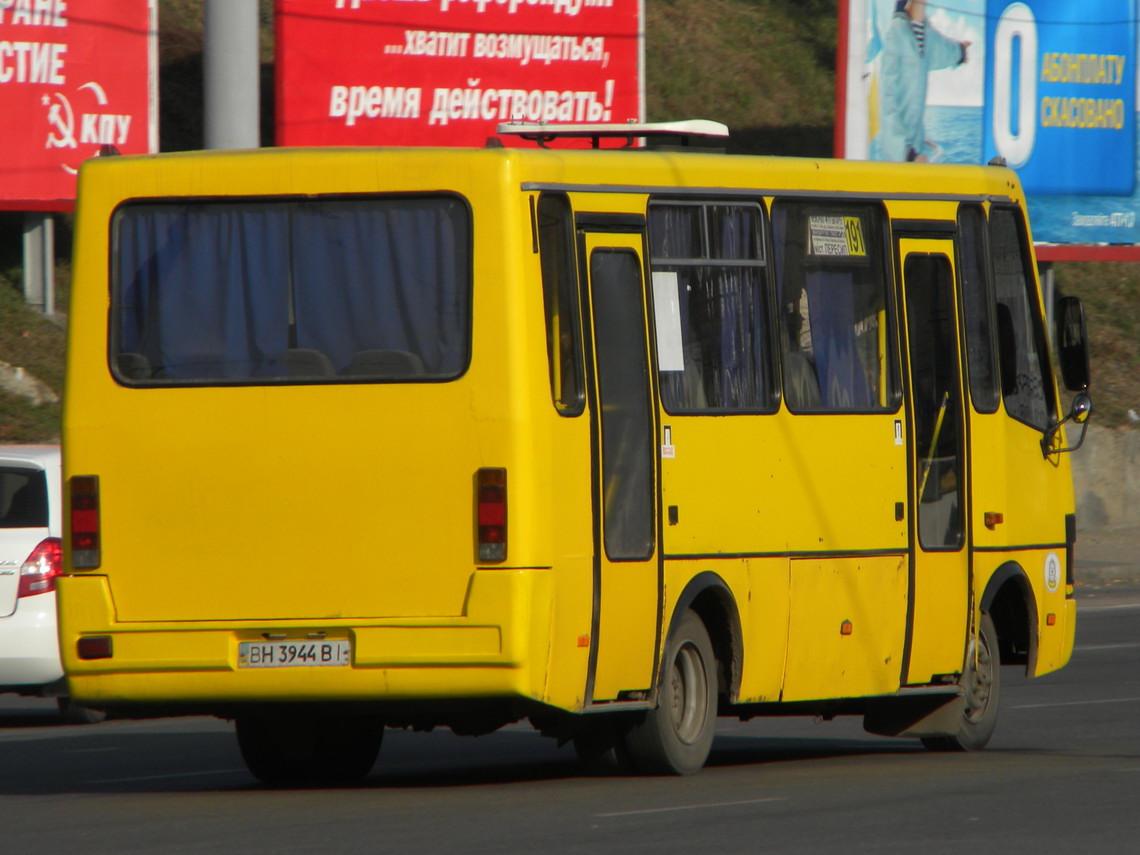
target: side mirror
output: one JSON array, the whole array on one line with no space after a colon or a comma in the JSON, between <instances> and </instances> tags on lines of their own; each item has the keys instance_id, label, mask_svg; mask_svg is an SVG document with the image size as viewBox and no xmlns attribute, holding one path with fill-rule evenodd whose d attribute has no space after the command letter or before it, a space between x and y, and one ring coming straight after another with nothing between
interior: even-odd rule
<instances>
[{"instance_id":1,"label":"side mirror","mask_svg":"<svg viewBox=\"0 0 1140 855\"><path fill-rule=\"evenodd\" d=\"M1086 327L1083 306L1077 297L1064 297L1057 303L1056 326L1056 344L1063 382L1069 391L1085 391L1089 388L1090 375Z\"/></svg>"},{"instance_id":2,"label":"side mirror","mask_svg":"<svg viewBox=\"0 0 1140 855\"><path fill-rule=\"evenodd\" d=\"M1092 405L1091 398L1086 394L1079 394L1073 399L1070 417L1071 420L1078 424L1085 424L1092 412Z\"/></svg>"},{"instance_id":3,"label":"side mirror","mask_svg":"<svg viewBox=\"0 0 1140 855\"><path fill-rule=\"evenodd\" d=\"M1087 394L1081 393L1074 397L1069 414L1056 424L1046 431L1041 441L1042 452L1046 458L1050 455L1076 451L1082 446L1087 429L1087 424L1093 408L1091 399ZM1053 443L1062 425L1069 421L1082 426L1081 434L1075 445L1063 448L1054 448Z\"/></svg>"}]
</instances>

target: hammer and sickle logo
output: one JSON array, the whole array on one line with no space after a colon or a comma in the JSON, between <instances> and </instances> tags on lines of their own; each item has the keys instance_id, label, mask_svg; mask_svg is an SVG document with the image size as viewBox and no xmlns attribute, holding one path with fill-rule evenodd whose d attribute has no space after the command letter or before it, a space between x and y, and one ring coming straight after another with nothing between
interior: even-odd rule
<instances>
[{"instance_id":1,"label":"hammer and sickle logo","mask_svg":"<svg viewBox=\"0 0 1140 855\"><path fill-rule=\"evenodd\" d=\"M74 113L67 97L58 92L51 96L44 95L40 101L47 109L47 121L51 127L48 134L45 147L50 149L55 148L77 148L77 142L75 136L75 128Z\"/></svg>"}]
</instances>

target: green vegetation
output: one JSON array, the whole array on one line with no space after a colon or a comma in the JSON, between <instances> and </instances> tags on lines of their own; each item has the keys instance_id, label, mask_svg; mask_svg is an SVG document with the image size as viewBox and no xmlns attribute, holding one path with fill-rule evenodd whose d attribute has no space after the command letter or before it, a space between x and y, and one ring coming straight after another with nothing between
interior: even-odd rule
<instances>
[{"instance_id":1,"label":"green vegetation","mask_svg":"<svg viewBox=\"0 0 1140 855\"><path fill-rule=\"evenodd\" d=\"M1055 278L1059 294L1079 296L1084 303L1091 342L1091 394L1094 404L1094 419L1097 424L1108 427L1117 427L1134 424L1127 411L1140 412L1140 263L1114 263L1067 263L1055 265Z\"/></svg>"},{"instance_id":2,"label":"green vegetation","mask_svg":"<svg viewBox=\"0 0 1140 855\"><path fill-rule=\"evenodd\" d=\"M835 93L834 76L837 15L835 0L648 0L646 7L647 118L652 121L705 117L726 123L732 130L731 151L752 153L831 156Z\"/></svg>"},{"instance_id":3,"label":"green vegetation","mask_svg":"<svg viewBox=\"0 0 1140 855\"><path fill-rule=\"evenodd\" d=\"M730 151L828 157L832 150L835 50L837 23L836 0L646 0L647 116L651 120L705 117L725 122L733 129ZM1140 410L1140 263L1056 265L1058 291L1084 299L1092 338L1093 396L1099 425L1118 426L1129 424L1128 409ZM201 45L202 0L160 0L160 140L163 151L197 149L202 145ZM63 333L60 326L23 306L20 288L20 215L0 214L0 361L22 367L58 392L63 386ZM51 440L59 435L59 404L34 405L0 389L0 442ZM272 145L272 0L259 0L262 23L262 140ZM59 250L66 256L68 232L67 218L58 218ZM64 262L57 278L64 295L69 276Z\"/></svg>"},{"instance_id":4,"label":"green vegetation","mask_svg":"<svg viewBox=\"0 0 1140 855\"><path fill-rule=\"evenodd\" d=\"M22 291L13 286L19 270L11 270L6 273L0 272L0 361L14 367L20 367L58 393L62 388L63 374L64 332L62 328L25 305ZM0 443L47 441L58 440L61 408L58 403L33 404L27 399L0 388Z\"/></svg>"}]
</instances>

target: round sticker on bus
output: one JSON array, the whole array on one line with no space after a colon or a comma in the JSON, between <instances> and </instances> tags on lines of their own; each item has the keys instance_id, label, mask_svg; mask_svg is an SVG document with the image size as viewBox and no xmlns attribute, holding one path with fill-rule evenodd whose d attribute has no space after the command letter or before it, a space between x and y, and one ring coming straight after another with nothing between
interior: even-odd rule
<instances>
[{"instance_id":1,"label":"round sticker on bus","mask_svg":"<svg viewBox=\"0 0 1140 855\"><path fill-rule=\"evenodd\" d=\"M1045 583L1047 590L1051 593L1056 592L1059 588L1061 577L1061 569L1059 559L1055 552L1051 552L1046 556L1044 569L1045 571Z\"/></svg>"}]
</instances>

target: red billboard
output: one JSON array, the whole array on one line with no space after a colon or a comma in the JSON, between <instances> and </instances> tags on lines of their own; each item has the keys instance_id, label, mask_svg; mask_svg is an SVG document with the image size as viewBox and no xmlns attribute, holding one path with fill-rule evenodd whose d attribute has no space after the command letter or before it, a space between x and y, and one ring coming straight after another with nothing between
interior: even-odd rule
<instances>
[{"instance_id":1,"label":"red billboard","mask_svg":"<svg viewBox=\"0 0 1140 855\"><path fill-rule=\"evenodd\" d=\"M282 145L415 145L482 146L500 122L520 121L562 123L642 121L643 117L643 0L277 0L277 144Z\"/></svg>"},{"instance_id":2,"label":"red billboard","mask_svg":"<svg viewBox=\"0 0 1140 855\"><path fill-rule=\"evenodd\" d=\"M0 113L6 130L0 137L0 208L12 210L63 210L71 207L76 193L76 173L81 162L109 144L125 154L157 150L156 0L0 0Z\"/></svg>"}]
</instances>

